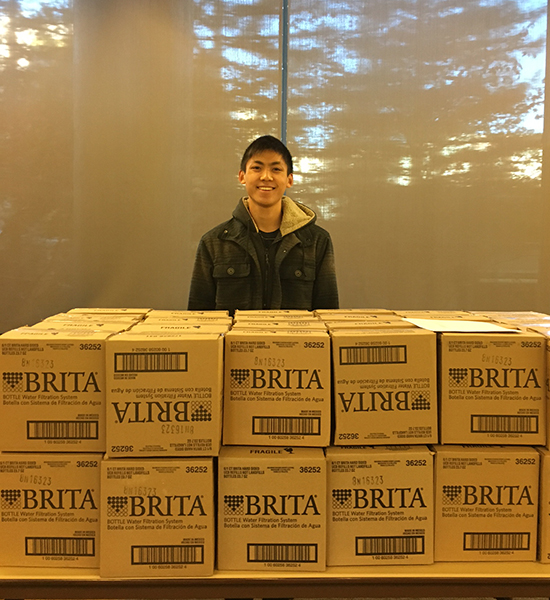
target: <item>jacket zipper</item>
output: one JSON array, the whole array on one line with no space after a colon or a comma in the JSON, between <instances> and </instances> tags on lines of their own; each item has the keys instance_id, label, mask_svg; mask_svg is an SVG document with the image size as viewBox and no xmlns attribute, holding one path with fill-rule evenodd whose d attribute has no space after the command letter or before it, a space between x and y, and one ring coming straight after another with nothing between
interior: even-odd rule
<instances>
[{"instance_id":1,"label":"jacket zipper","mask_svg":"<svg viewBox=\"0 0 550 600\"><path fill-rule=\"evenodd\" d=\"M264 248L265 262L265 268L266 266L265 273L264 287L263 298L263 308L266 309L268 308L268 299L269 281L271 276L270 271L269 250L266 248Z\"/></svg>"}]
</instances>

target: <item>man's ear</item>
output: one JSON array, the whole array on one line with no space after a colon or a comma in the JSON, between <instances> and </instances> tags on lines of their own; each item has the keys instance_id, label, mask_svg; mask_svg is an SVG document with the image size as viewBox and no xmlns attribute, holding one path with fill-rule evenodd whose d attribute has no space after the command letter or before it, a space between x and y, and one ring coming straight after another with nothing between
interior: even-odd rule
<instances>
[{"instance_id":1,"label":"man's ear","mask_svg":"<svg viewBox=\"0 0 550 600\"><path fill-rule=\"evenodd\" d=\"M245 183L245 174L241 169L238 174L238 178L240 183L243 184Z\"/></svg>"},{"instance_id":2,"label":"man's ear","mask_svg":"<svg viewBox=\"0 0 550 600\"><path fill-rule=\"evenodd\" d=\"M292 173L288 175L287 184L287 188L290 188L293 184L293 175Z\"/></svg>"}]
</instances>

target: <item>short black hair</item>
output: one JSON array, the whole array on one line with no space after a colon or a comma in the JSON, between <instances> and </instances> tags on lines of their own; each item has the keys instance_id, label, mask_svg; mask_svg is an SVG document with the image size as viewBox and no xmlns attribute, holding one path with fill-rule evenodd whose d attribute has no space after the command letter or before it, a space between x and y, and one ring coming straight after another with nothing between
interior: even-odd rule
<instances>
[{"instance_id":1,"label":"short black hair","mask_svg":"<svg viewBox=\"0 0 550 600\"><path fill-rule=\"evenodd\" d=\"M285 144L275 137L270 135L265 135L256 139L248 146L243 155L240 168L245 173L247 163L252 157L265 151L270 150L279 153L283 158L287 166L287 175L293 173L293 163L291 154Z\"/></svg>"}]
</instances>

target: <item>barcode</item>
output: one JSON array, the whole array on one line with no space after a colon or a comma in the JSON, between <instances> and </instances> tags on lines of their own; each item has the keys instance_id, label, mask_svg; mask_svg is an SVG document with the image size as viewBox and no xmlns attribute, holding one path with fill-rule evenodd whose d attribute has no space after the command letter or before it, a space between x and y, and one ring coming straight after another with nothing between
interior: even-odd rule
<instances>
[{"instance_id":1,"label":"barcode","mask_svg":"<svg viewBox=\"0 0 550 600\"><path fill-rule=\"evenodd\" d=\"M496 532L480 533L468 533L464 532L464 550L468 551L483 550L530 550L530 532L512 532L500 533Z\"/></svg>"},{"instance_id":2,"label":"barcode","mask_svg":"<svg viewBox=\"0 0 550 600\"><path fill-rule=\"evenodd\" d=\"M381 537L356 537L356 556L410 554L424 554L424 536L401 536Z\"/></svg>"},{"instance_id":3,"label":"barcode","mask_svg":"<svg viewBox=\"0 0 550 600\"><path fill-rule=\"evenodd\" d=\"M204 564L204 545L161 545L147 546L131 546L131 564L136 565L177 564Z\"/></svg>"},{"instance_id":4,"label":"barcode","mask_svg":"<svg viewBox=\"0 0 550 600\"><path fill-rule=\"evenodd\" d=\"M25 537L25 553L29 556L95 556L95 538L79 538Z\"/></svg>"},{"instance_id":5,"label":"barcode","mask_svg":"<svg viewBox=\"0 0 550 600\"><path fill-rule=\"evenodd\" d=\"M80 439L85 440L98 439L98 421L27 421L27 439Z\"/></svg>"},{"instance_id":6,"label":"barcode","mask_svg":"<svg viewBox=\"0 0 550 600\"><path fill-rule=\"evenodd\" d=\"M253 417L252 434L288 434L311 435L320 435L321 422L320 417Z\"/></svg>"},{"instance_id":7,"label":"barcode","mask_svg":"<svg viewBox=\"0 0 550 600\"><path fill-rule=\"evenodd\" d=\"M359 347L340 347L340 365L346 365L371 364L402 364L407 362L407 348L403 345L397 346L381 346Z\"/></svg>"},{"instance_id":8,"label":"barcode","mask_svg":"<svg viewBox=\"0 0 550 600\"><path fill-rule=\"evenodd\" d=\"M170 372L179 371L183 372L187 371L187 366L188 352L161 352L159 353L115 353L114 358L115 362L114 367L115 372L119 373L130 372Z\"/></svg>"},{"instance_id":9,"label":"barcode","mask_svg":"<svg viewBox=\"0 0 550 600\"><path fill-rule=\"evenodd\" d=\"M471 415L471 431L475 433L497 433L501 432L516 433L538 433L538 416L522 416L500 415Z\"/></svg>"},{"instance_id":10,"label":"barcode","mask_svg":"<svg viewBox=\"0 0 550 600\"><path fill-rule=\"evenodd\" d=\"M318 561L318 548L317 544L247 544L247 562L278 562L301 563L314 563Z\"/></svg>"}]
</instances>

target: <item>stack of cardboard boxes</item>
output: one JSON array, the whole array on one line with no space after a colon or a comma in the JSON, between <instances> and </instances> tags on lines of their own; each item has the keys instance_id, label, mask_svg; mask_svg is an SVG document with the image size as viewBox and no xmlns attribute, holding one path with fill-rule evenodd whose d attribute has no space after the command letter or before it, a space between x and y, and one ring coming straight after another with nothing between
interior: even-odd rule
<instances>
[{"instance_id":1,"label":"stack of cardboard boxes","mask_svg":"<svg viewBox=\"0 0 550 600\"><path fill-rule=\"evenodd\" d=\"M223 445L219 458L218 501L218 569L223 570L264 570L323 571L326 565L326 464L323 448L329 445L331 432L331 367L330 340L325 326L314 314L303 311L236 311L233 329L226 334L223 434Z\"/></svg>"},{"instance_id":2,"label":"stack of cardboard boxes","mask_svg":"<svg viewBox=\"0 0 550 600\"><path fill-rule=\"evenodd\" d=\"M2 384L0 431L1 534L14 542L0 548L0 566L97 566L102 577L209 576L217 569L231 571L322 571L327 566L386 564L428 564L434 561L550 561L550 461L547 443L550 318L537 313L489 313L373 310L303 311L237 311L233 319L223 312L76 309L0 336Z\"/></svg>"},{"instance_id":3,"label":"stack of cardboard boxes","mask_svg":"<svg viewBox=\"0 0 550 600\"><path fill-rule=\"evenodd\" d=\"M215 558L215 480L214 459L219 453L221 433L224 334L232 322L226 312L199 313L151 310L145 319L128 330L108 339L106 354L106 452L102 470L102 499L100 575L108 577L175 576L207 576L213 574Z\"/></svg>"},{"instance_id":4,"label":"stack of cardboard boxes","mask_svg":"<svg viewBox=\"0 0 550 600\"><path fill-rule=\"evenodd\" d=\"M436 334L419 328L388 311L366 314L323 311L322 316L328 326L332 340L334 423L333 447L327 450L330 502L328 525L328 566L378 564L430 564L434 558L434 530L433 453L427 445L438 442Z\"/></svg>"},{"instance_id":5,"label":"stack of cardboard boxes","mask_svg":"<svg viewBox=\"0 0 550 600\"><path fill-rule=\"evenodd\" d=\"M105 349L107 340L112 333L126 329L143 317L143 312L118 311L111 315L94 312L84 314L76 310L66 314L55 315L32 327L23 327L0 336L0 355L2 378L0 432L0 495L1 525L0 564L8 566L28 566L99 567L100 494L100 468L105 445Z\"/></svg>"}]
</instances>

